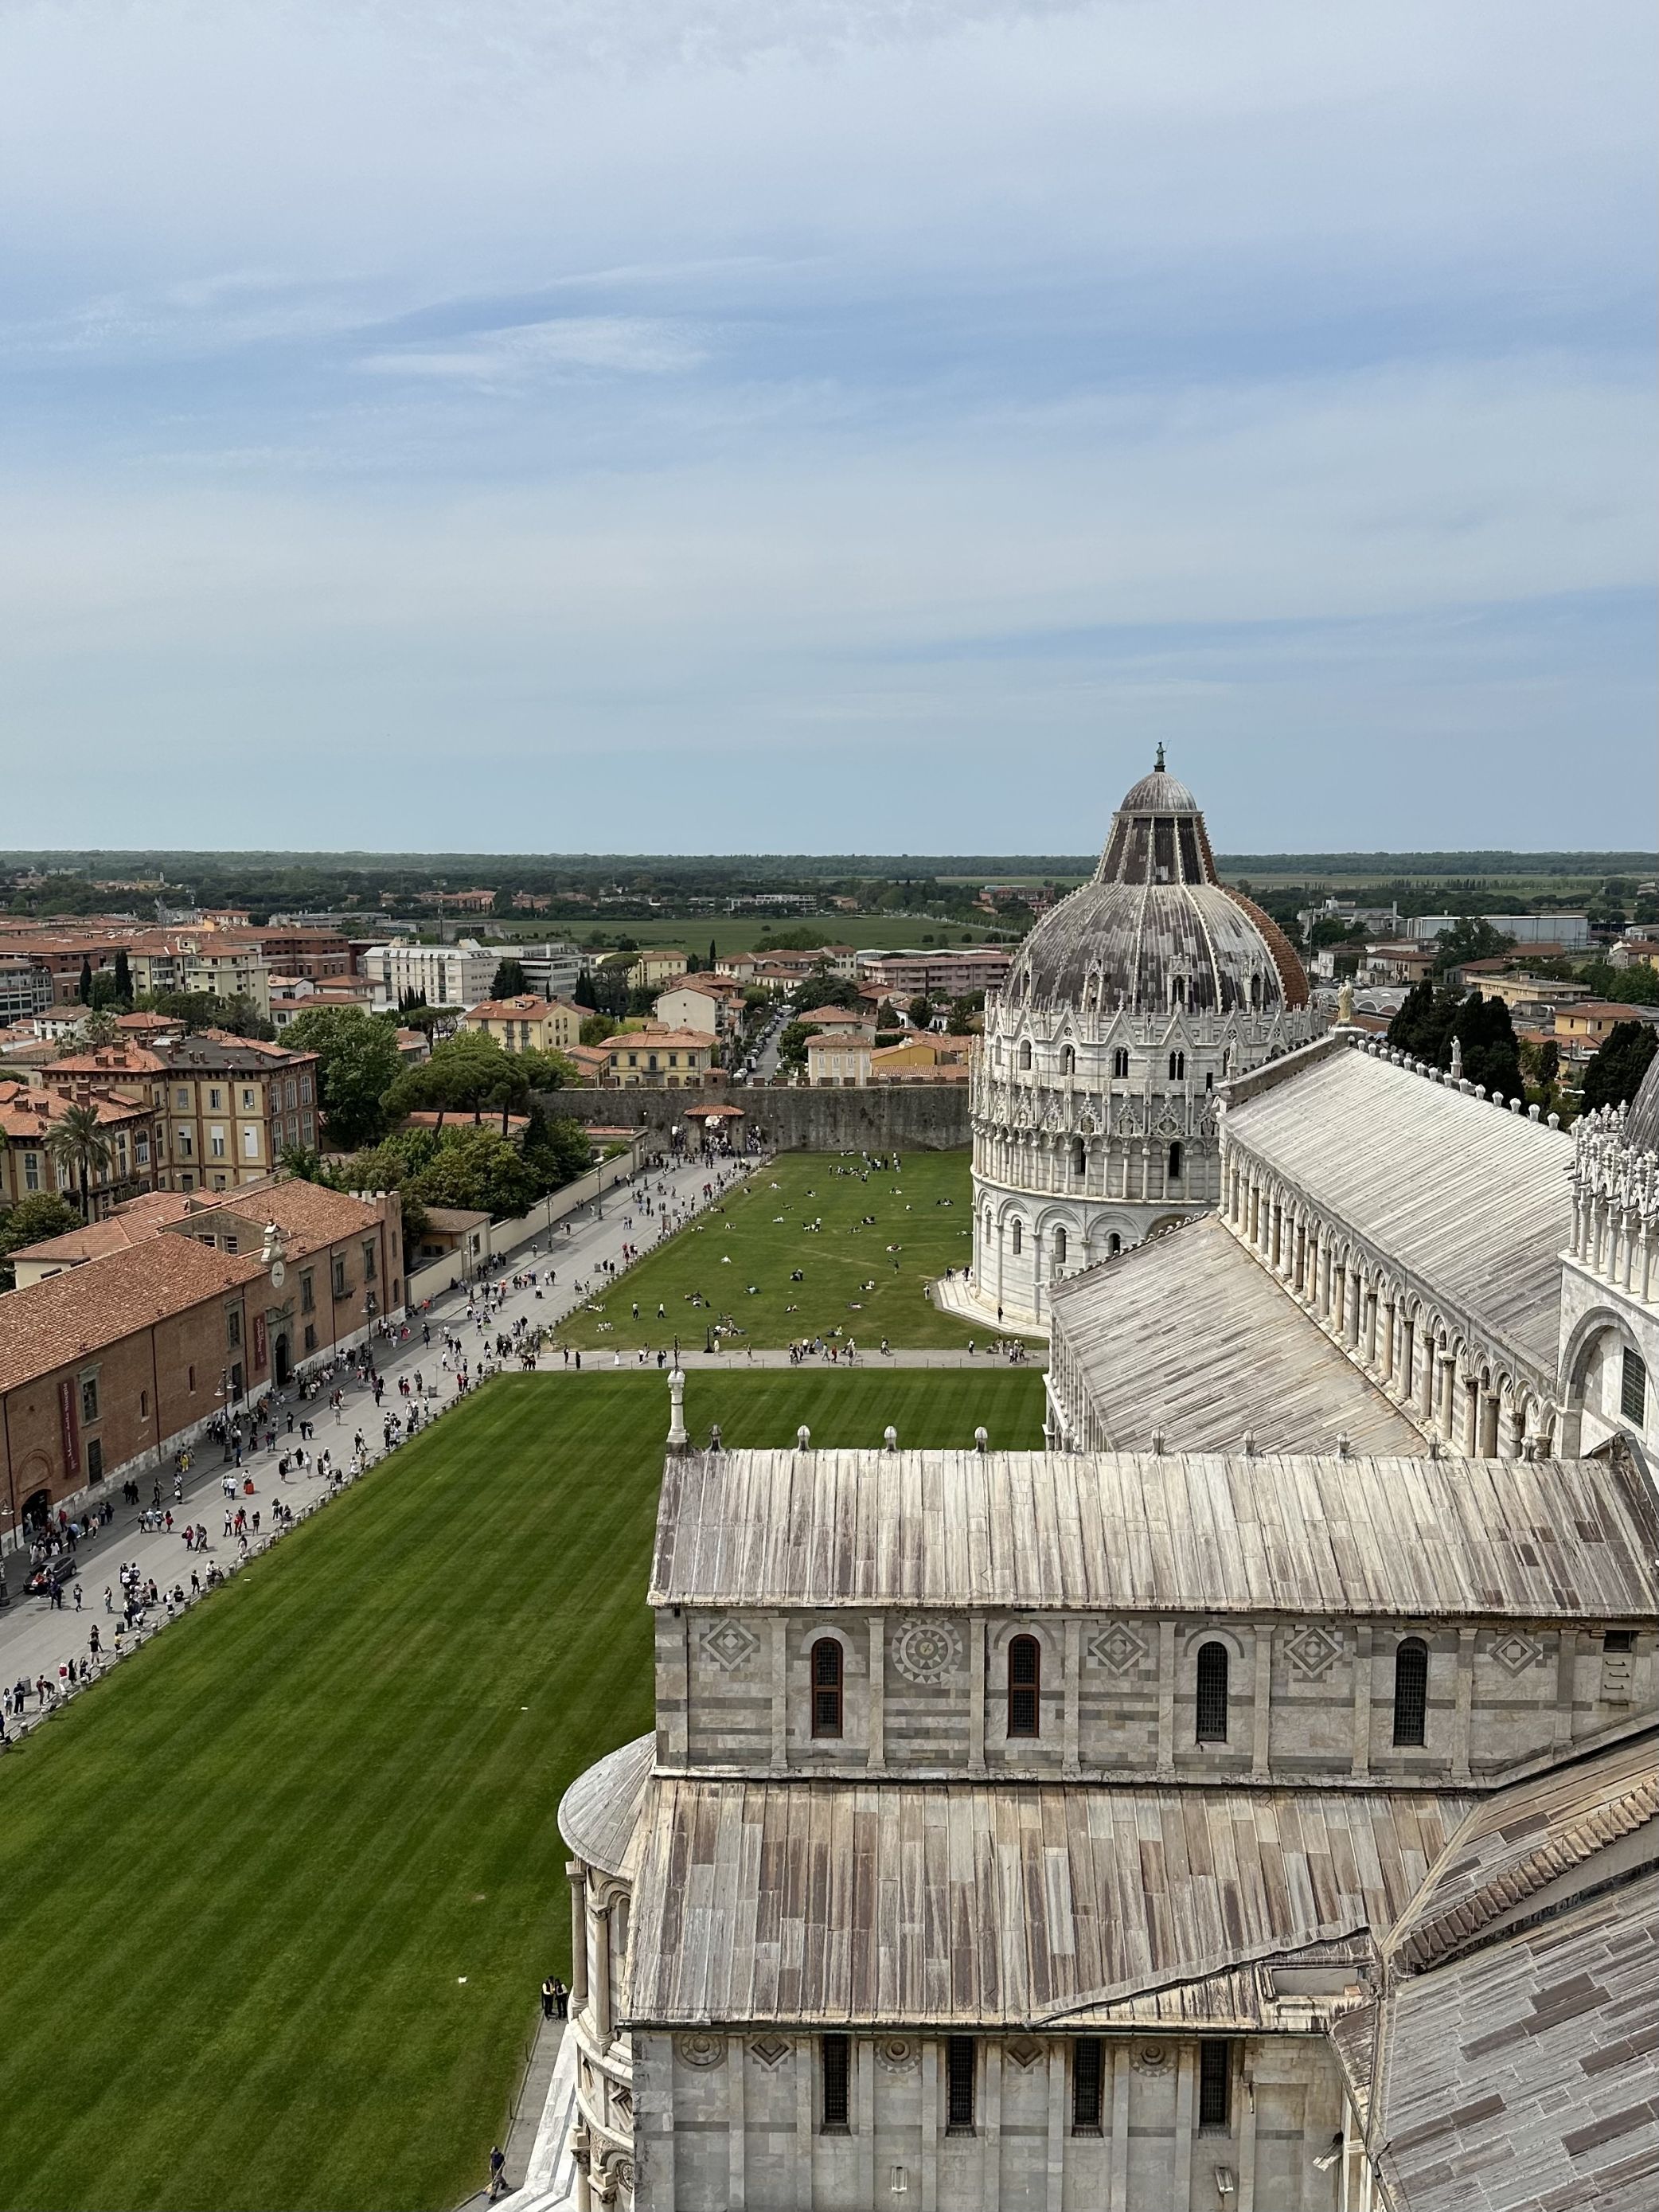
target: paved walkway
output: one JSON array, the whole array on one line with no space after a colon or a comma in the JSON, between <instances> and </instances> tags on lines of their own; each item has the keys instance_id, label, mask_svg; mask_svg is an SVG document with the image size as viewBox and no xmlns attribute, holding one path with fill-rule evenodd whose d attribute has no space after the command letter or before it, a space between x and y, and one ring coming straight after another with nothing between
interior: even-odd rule
<instances>
[{"instance_id":1,"label":"paved walkway","mask_svg":"<svg viewBox=\"0 0 1659 2212\"><path fill-rule=\"evenodd\" d=\"M520 2090L511 2126L503 2147L507 2193L495 2201L513 2205L515 2212L570 2203L574 2195L574 2171L566 2141L575 2106L574 2045L566 2039L567 2021L538 2020L537 2036ZM489 2203L486 2186L467 2199L459 2212L470 2212Z\"/></svg>"},{"instance_id":2,"label":"paved walkway","mask_svg":"<svg viewBox=\"0 0 1659 2212\"><path fill-rule=\"evenodd\" d=\"M994 1302L983 1299L968 1273L961 1271L951 1279L935 1281L929 1288L929 1298L939 1310L951 1314L965 1322L1006 1335L1018 1335L1047 1343L1050 1334L1048 1323L1012 1320L999 1322Z\"/></svg>"}]
</instances>

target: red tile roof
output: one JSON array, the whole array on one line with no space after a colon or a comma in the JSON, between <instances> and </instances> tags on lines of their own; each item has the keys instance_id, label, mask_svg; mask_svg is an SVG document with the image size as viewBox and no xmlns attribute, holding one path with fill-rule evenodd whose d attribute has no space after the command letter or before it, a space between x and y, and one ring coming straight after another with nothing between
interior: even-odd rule
<instances>
[{"instance_id":1,"label":"red tile roof","mask_svg":"<svg viewBox=\"0 0 1659 2212\"><path fill-rule=\"evenodd\" d=\"M165 1226L185 1217L191 1210L191 1200L185 1194L158 1190L120 1203L103 1219L19 1249L16 1257L35 1261L57 1261L70 1267L134 1248L158 1236Z\"/></svg>"},{"instance_id":2,"label":"red tile roof","mask_svg":"<svg viewBox=\"0 0 1659 2212\"><path fill-rule=\"evenodd\" d=\"M70 1269L0 1297L0 1394L41 1377L214 1297L250 1282L262 1273L257 1257L231 1256L179 1236L161 1236L87 1267Z\"/></svg>"}]
</instances>

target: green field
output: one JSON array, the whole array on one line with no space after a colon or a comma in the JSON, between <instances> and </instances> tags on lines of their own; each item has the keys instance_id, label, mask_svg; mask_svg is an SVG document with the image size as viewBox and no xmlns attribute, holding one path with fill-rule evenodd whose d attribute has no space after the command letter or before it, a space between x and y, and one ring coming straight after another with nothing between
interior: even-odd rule
<instances>
[{"instance_id":1,"label":"green field","mask_svg":"<svg viewBox=\"0 0 1659 2212\"><path fill-rule=\"evenodd\" d=\"M568 1971L568 1894L553 1812L573 1776L652 1721L646 1579L668 1397L659 1376L563 1376L497 1379L0 1761L0 1968L7 2031L0 2201L11 2212L242 2208L258 2212L369 2212L457 2204L476 2185L490 2140L502 2131L532 2033L542 1973ZM805 1420L820 1443L874 1445L890 1420L908 1446L966 1444L982 1421L997 1447L1040 1443L1041 1378L988 1370L693 1375L686 1411L696 1434L717 1419L730 1444L787 1445Z\"/></svg>"},{"instance_id":2,"label":"green field","mask_svg":"<svg viewBox=\"0 0 1659 2212\"><path fill-rule=\"evenodd\" d=\"M490 939L510 937L531 942L568 937L584 946L597 930L611 943L625 935L640 945L670 945L706 957L712 941L720 957L735 951L757 950L799 929L822 932L824 940L873 950L993 942L1007 938L1007 926L988 915L983 927L922 916L848 915L703 915L674 920L627 920L608 924L583 920L562 921L555 915L530 922L490 923Z\"/></svg>"},{"instance_id":3,"label":"green field","mask_svg":"<svg viewBox=\"0 0 1659 2212\"><path fill-rule=\"evenodd\" d=\"M926 1296L925 1285L971 1260L971 1188L967 1152L904 1153L900 1172L842 1173L861 1166L856 1156L787 1152L728 1194L721 1205L642 1261L559 1327L559 1344L599 1350L706 1345L710 1328L724 1318L734 1327L721 1347L737 1354L839 1330L864 1350L874 1350L884 1336L896 1348L965 1347L971 1338L984 1345L988 1334L937 1310Z\"/></svg>"}]
</instances>

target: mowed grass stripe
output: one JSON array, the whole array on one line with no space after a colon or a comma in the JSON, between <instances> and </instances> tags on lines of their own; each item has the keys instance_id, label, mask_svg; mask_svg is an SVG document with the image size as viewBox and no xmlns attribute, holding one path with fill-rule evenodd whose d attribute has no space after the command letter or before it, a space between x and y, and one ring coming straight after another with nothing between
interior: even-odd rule
<instances>
[{"instance_id":1,"label":"mowed grass stripe","mask_svg":"<svg viewBox=\"0 0 1659 2212\"><path fill-rule=\"evenodd\" d=\"M570 1778L652 1721L648 1617L644 1599L668 1395L658 1375L501 1377L0 1762L0 1966L10 2061L0 2144L0 2203L9 2208L248 2208L270 2212L447 2205L468 2193L515 2087L543 1971L568 1971L568 1899L554 1810ZM1000 1447L1040 1443L1041 1378L989 1367L984 1372L795 1371L692 1376L687 1412L699 1441L716 1419L730 1445L787 1445L804 1420L819 1443L876 1444L890 1420L907 1445L967 1445L981 1421Z\"/></svg>"}]
</instances>

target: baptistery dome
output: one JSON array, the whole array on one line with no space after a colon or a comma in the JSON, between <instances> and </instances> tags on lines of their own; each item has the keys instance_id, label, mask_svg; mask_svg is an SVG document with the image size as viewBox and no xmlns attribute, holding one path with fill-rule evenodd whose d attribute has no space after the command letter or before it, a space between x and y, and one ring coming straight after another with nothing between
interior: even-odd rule
<instances>
[{"instance_id":1,"label":"baptistery dome","mask_svg":"<svg viewBox=\"0 0 1659 2212\"><path fill-rule=\"evenodd\" d=\"M1259 907L1219 884L1201 811L1188 787L1164 770L1160 746L1158 767L1127 792L1115 817L1094 878L1065 899L1033 930L1012 969L1004 996L1008 1006L1069 1006L1089 1012L1157 1012L1178 1005L1199 1012L1304 1007L1310 997L1306 976L1288 940Z\"/></svg>"},{"instance_id":2,"label":"baptistery dome","mask_svg":"<svg viewBox=\"0 0 1659 2212\"><path fill-rule=\"evenodd\" d=\"M1219 882L1202 813L1191 791L1165 769L1161 746L1154 771L1133 785L1117 810L1096 873L1034 928L1012 965L1005 990L988 996L984 1038L973 1070L974 1269L968 1284L945 1285L948 1303L1005 1326L1043 1328L1051 1285L1218 1203L1220 1188L1218 1086L1315 1037L1323 1026L1294 950L1267 914Z\"/></svg>"}]
</instances>

